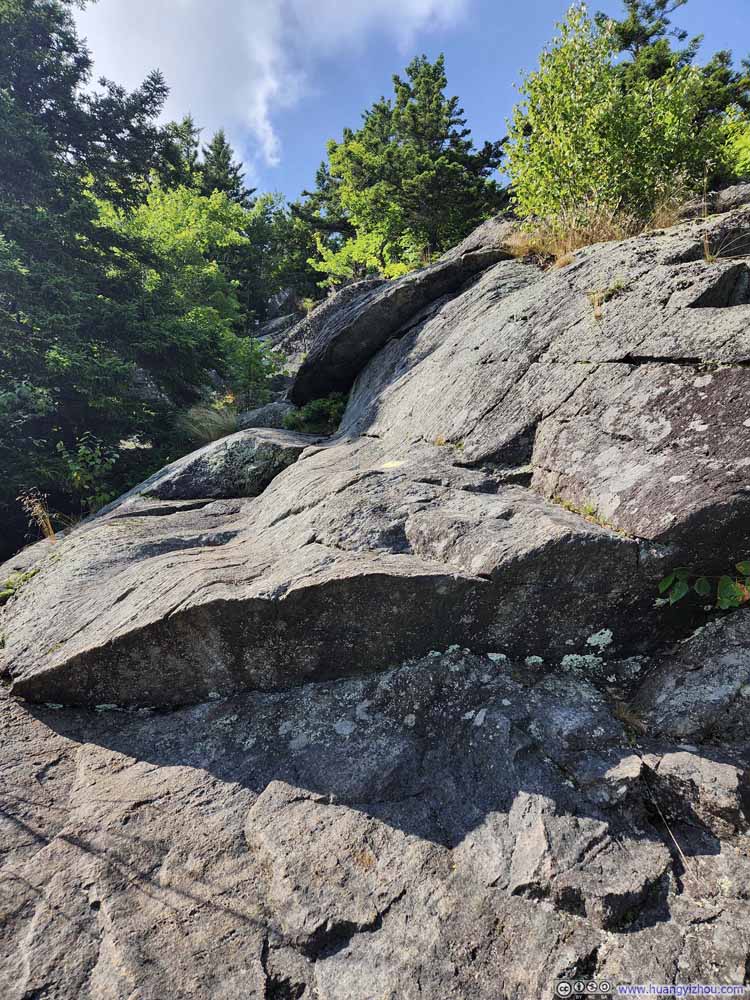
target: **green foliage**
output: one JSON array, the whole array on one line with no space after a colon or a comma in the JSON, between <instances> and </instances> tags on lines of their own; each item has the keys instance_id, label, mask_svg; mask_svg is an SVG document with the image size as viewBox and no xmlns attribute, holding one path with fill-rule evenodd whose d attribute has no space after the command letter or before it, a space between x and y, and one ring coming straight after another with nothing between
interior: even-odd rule
<instances>
[{"instance_id":1,"label":"green foliage","mask_svg":"<svg viewBox=\"0 0 750 1000\"><path fill-rule=\"evenodd\" d=\"M255 338L234 338L230 363L231 380L237 405L243 410L256 408L268 402L270 398L269 382L283 371L284 357L274 351L264 342Z\"/></svg>"},{"instance_id":2,"label":"green foliage","mask_svg":"<svg viewBox=\"0 0 750 1000\"><path fill-rule=\"evenodd\" d=\"M457 98L444 95L447 82L442 55L432 64L423 55L409 63L405 78L394 76L394 98L378 100L364 115L360 130L345 130L342 142L328 142L329 167L318 172L319 193L309 200L326 215L318 217L318 270L326 276L325 284L334 285L345 279L377 272L391 277L428 261L436 254L452 246L503 202L499 187L489 178L500 162L500 143L487 143L480 151L474 148ZM331 230L343 237L330 240Z\"/></svg>"},{"instance_id":3,"label":"green foliage","mask_svg":"<svg viewBox=\"0 0 750 1000\"><path fill-rule=\"evenodd\" d=\"M22 573L13 574L5 580L0 583L0 607L14 596L21 588L26 583L36 575L40 571L37 569L33 569ZM0 649L2 645L0 642Z\"/></svg>"},{"instance_id":4,"label":"green foliage","mask_svg":"<svg viewBox=\"0 0 750 1000\"><path fill-rule=\"evenodd\" d=\"M716 577L695 574L685 567L678 567L662 579L658 586L659 592L670 605L674 605L686 597L692 590L702 599L715 598L716 608L723 610L737 608L750 601L750 559L735 564L736 576L723 575Z\"/></svg>"},{"instance_id":5,"label":"green foliage","mask_svg":"<svg viewBox=\"0 0 750 1000\"><path fill-rule=\"evenodd\" d=\"M329 436L335 433L343 417L349 397L342 393L334 393L328 397L312 400L299 410L289 414L284 419L284 426L288 429L301 432Z\"/></svg>"},{"instance_id":6,"label":"green foliage","mask_svg":"<svg viewBox=\"0 0 750 1000\"><path fill-rule=\"evenodd\" d=\"M241 255L250 256L248 209L220 187L202 195L197 129L190 118L163 131L155 124L167 89L157 73L131 94L112 84L90 92L91 58L76 34L69 0L0 0L0 462L5 473L0 484L0 513L6 530L0 549L7 555L20 543L27 524L17 497L38 486L58 511L74 514L94 507L181 452L186 441L177 421L178 412L213 391L218 377L241 393L261 393L263 379L273 366L255 347L240 340L245 315L231 264ZM210 146L209 163L219 186L224 144Z\"/></svg>"},{"instance_id":7,"label":"green foliage","mask_svg":"<svg viewBox=\"0 0 750 1000\"><path fill-rule=\"evenodd\" d=\"M154 181L143 203L132 211L121 211L104 201L99 202L100 224L121 235L136 251L121 255L109 271L110 280L118 285L128 306L127 323L130 350L177 399L189 396L191 387L208 384L208 373L212 368L226 375L229 356L234 349L234 329L241 315L236 286L221 267L221 259L240 249L246 252L250 244L244 230L246 212L223 193L215 190L208 198L192 188L163 189Z\"/></svg>"},{"instance_id":8,"label":"green foliage","mask_svg":"<svg viewBox=\"0 0 750 1000\"><path fill-rule=\"evenodd\" d=\"M238 284L238 294L242 309L242 332L250 333L256 324L266 319L269 300L280 291L292 290L298 298L320 296L317 286L319 276L308 261L315 250L315 240L311 227L290 208L280 194L265 194L257 199L245 217L244 230L250 250L242 249L230 257L223 258L225 268Z\"/></svg>"},{"instance_id":9,"label":"green foliage","mask_svg":"<svg viewBox=\"0 0 750 1000\"><path fill-rule=\"evenodd\" d=\"M617 68L627 88L639 80L658 80L671 72L694 64L704 36L689 38L686 31L672 26L670 15L685 5L688 0L624 0L625 15L620 21L599 13L596 20L599 27L610 32L614 50L618 56ZM701 117L722 114L736 105L745 110L750 109L750 66L746 60L739 69L734 69L731 51L720 51L698 70L701 78ZM674 48L673 41L684 47Z\"/></svg>"},{"instance_id":10,"label":"green foliage","mask_svg":"<svg viewBox=\"0 0 750 1000\"><path fill-rule=\"evenodd\" d=\"M209 196L215 191L223 192L232 201L246 208L251 207L253 190L247 189L244 184L242 163L235 162L233 148L226 138L224 131L220 129L214 135L208 146L203 148L203 161L201 167L201 185L202 193Z\"/></svg>"},{"instance_id":11,"label":"green foliage","mask_svg":"<svg viewBox=\"0 0 750 1000\"><path fill-rule=\"evenodd\" d=\"M728 134L726 150L726 159L727 171L730 176L746 179L750 179L750 116L746 113L742 113L737 109L732 109L729 114L728 121Z\"/></svg>"},{"instance_id":12,"label":"green foliage","mask_svg":"<svg viewBox=\"0 0 750 1000\"><path fill-rule=\"evenodd\" d=\"M178 419L178 426L185 439L193 449L220 439L236 432L238 421L238 411L231 401L225 399L216 401L213 405L197 404L181 414Z\"/></svg>"},{"instance_id":13,"label":"green foliage","mask_svg":"<svg viewBox=\"0 0 750 1000\"><path fill-rule=\"evenodd\" d=\"M612 60L616 49L615 34L609 21L594 25L583 6L573 6L550 47L542 53L539 68L524 77L510 127L507 162L515 201L523 217L581 219L606 211L622 211L646 221L667 192L699 187L708 164L719 165L726 139L723 123L717 116L705 116L705 81L700 71L677 60L655 79L645 72L633 73L626 79Z\"/></svg>"},{"instance_id":14,"label":"green foliage","mask_svg":"<svg viewBox=\"0 0 750 1000\"><path fill-rule=\"evenodd\" d=\"M119 451L105 443L89 431L85 431L77 441L72 449L68 449L63 441L59 441L55 447L63 462L65 473L72 492L81 498L83 508L88 512L94 512L115 498L116 493L107 490L104 485L109 481L110 474L119 458Z\"/></svg>"}]
</instances>

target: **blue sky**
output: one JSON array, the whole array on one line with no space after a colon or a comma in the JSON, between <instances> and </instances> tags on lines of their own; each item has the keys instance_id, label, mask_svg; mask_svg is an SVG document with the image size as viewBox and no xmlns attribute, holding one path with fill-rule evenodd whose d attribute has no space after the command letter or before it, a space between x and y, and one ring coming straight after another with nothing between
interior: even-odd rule
<instances>
[{"instance_id":1,"label":"blue sky","mask_svg":"<svg viewBox=\"0 0 750 1000\"><path fill-rule=\"evenodd\" d=\"M312 182L328 138L339 136L344 125L357 126L362 111L391 87L391 74L402 70L413 54L445 52L450 93L459 95L476 141L502 136L514 99L514 87L522 70L534 67L539 52L568 6L568 0L100 0L76 17L94 53L96 71L132 88L151 68L162 68L172 89L167 117L178 117L190 109L208 134L223 125L246 164L249 180L261 190L280 190L291 199ZM692 34L705 34L704 54L730 47L738 59L750 53L750 0L690 0L674 20ZM618 0L600 0L590 8L617 15L622 9Z\"/></svg>"}]
</instances>

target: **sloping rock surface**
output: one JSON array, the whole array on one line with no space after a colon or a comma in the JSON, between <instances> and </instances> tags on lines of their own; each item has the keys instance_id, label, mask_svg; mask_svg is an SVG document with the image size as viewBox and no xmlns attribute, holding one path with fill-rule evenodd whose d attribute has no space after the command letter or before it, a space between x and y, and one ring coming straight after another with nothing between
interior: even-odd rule
<instances>
[{"instance_id":1,"label":"sloping rock surface","mask_svg":"<svg viewBox=\"0 0 750 1000\"><path fill-rule=\"evenodd\" d=\"M581 678L456 650L374 676L306 686L289 692L245 694L169 714L27 709L6 700L2 707L2 879L0 883L0 979L6 1000L36 997L129 1000L134 997L227 1000L291 996L311 1000L551 998L558 978L640 982L744 982L749 950L746 753L671 748L644 736L635 747L602 694Z\"/></svg>"},{"instance_id":2,"label":"sloping rock surface","mask_svg":"<svg viewBox=\"0 0 750 1000\"><path fill-rule=\"evenodd\" d=\"M305 320L316 363L297 375L298 399L352 387L339 434L322 442L270 430L245 431L177 463L65 537L12 561L37 571L0 611L5 686L0 691L0 866L0 995L15 1000L145 1000L255 997L265 1000L522 1000L552 997L559 978L634 983L750 983L749 612L720 616L697 598L671 609L656 602L658 579L679 564L716 576L750 555L750 210L743 208L663 232L580 251L569 266L551 271L503 257L507 220L492 220L437 266L396 283L350 286Z\"/></svg>"},{"instance_id":3,"label":"sloping rock surface","mask_svg":"<svg viewBox=\"0 0 750 1000\"><path fill-rule=\"evenodd\" d=\"M389 339L424 308L437 302L441 297L455 293L468 279L496 261L509 256L508 252L495 245L495 229L487 230L490 241L489 247L480 238L477 245L455 257L448 256L434 264L389 282L362 282L368 289L361 295L355 294L356 284L349 293L351 299L344 303L338 295L328 306L324 325L320 326L307 354L298 371L289 393L289 398L298 405L333 392L348 391L357 375L368 361L387 343Z\"/></svg>"},{"instance_id":4,"label":"sloping rock surface","mask_svg":"<svg viewBox=\"0 0 750 1000\"><path fill-rule=\"evenodd\" d=\"M356 380L340 432L326 444L310 447L255 500L245 500L231 473L215 490L191 485L193 472L165 471L164 499L134 500L74 532L5 610L5 665L18 695L68 703L182 704L246 688L268 688L374 670L456 641L480 652L498 648L515 655L587 655L589 637L607 629L618 655L644 653L700 620L701 605L669 613L652 607L655 582L677 564L721 572L750 551L750 367L750 284L744 285L745 259L703 259L703 228L713 244L750 234L750 211L743 210L662 233L582 250L568 267L548 272L515 259L494 263L450 297L423 272L396 301L403 313L415 287L420 288L418 312L366 363ZM376 348L361 341L362 323L377 331L390 285L381 283L328 303L315 377L333 388L340 368L328 345L352 359ZM231 437L208 450L227 459L235 446ZM464 262L502 253L494 246L461 256ZM284 454L282 465L301 450L298 440ZM429 286L440 297L421 310ZM153 493L154 483L133 491Z\"/></svg>"}]
</instances>

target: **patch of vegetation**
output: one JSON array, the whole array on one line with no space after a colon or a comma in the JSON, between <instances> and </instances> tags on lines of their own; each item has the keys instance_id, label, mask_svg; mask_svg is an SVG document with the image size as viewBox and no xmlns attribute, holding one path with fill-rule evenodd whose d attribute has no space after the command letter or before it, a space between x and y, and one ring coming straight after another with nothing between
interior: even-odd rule
<instances>
[{"instance_id":1,"label":"patch of vegetation","mask_svg":"<svg viewBox=\"0 0 750 1000\"><path fill-rule=\"evenodd\" d=\"M226 403L214 405L195 405L180 415L178 419L178 426L187 439L197 448L237 432L238 418L238 411L234 405Z\"/></svg>"},{"instance_id":2,"label":"patch of vegetation","mask_svg":"<svg viewBox=\"0 0 750 1000\"><path fill-rule=\"evenodd\" d=\"M716 576L697 574L686 567L678 567L663 578L657 585L663 600L671 605L678 603L692 592L704 599L714 602L717 609L724 610L736 609L750 602L750 559L735 564L735 574L731 576L727 574Z\"/></svg>"},{"instance_id":3,"label":"patch of vegetation","mask_svg":"<svg viewBox=\"0 0 750 1000\"><path fill-rule=\"evenodd\" d=\"M588 294L589 301L593 308L594 314L594 318L598 321L603 318L603 305L627 291L629 286L623 279L618 278L609 286L605 288L592 290Z\"/></svg>"},{"instance_id":4,"label":"patch of vegetation","mask_svg":"<svg viewBox=\"0 0 750 1000\"><path fill-rule=\"evenodd\" d=\"M348 400L348 394L334 393L329 396L311 401L298 410L287 415L284 419L284 427L290 430L324 436L329 436L335 433L343 417Z\"/></svg>"},{"instance_id":5,"label":"patch of vegetation","mask_svg":"<svg viewBox=\"0 0 750 1000\"><path fill-rule=\"evenodd\" d=\"M37 569L33 569L25 572L12 575L4 581L0 583L0 607L17 594L21 587L34 577L40 571Z\"/></svg>"},{"instance_id":6,"label":"patch of vegetation","mask_svg":"<svg viewBox=\"0 0 750 1000\"><path fill-rule=\"evenodd\" d=\"M515 206L532 231L546 230L562 243L596 242L603 229L629 234L647 227L666 201L698 191L708 168L717 181L739 173L739 148L744 148L750 85L747 73L733 70L730 55L718 54L704 68L693 65L700 40L695 38L684 50L672 51L666 3L628 2L628 17L619 22L606 17L591 19L583 3L572 6L551 44L542 53L538 68L524 77L509 129L508 166ZM730 142L730 113L735 108L740 123L732 133L744 138Z\"/></svg>"}]
</instances>

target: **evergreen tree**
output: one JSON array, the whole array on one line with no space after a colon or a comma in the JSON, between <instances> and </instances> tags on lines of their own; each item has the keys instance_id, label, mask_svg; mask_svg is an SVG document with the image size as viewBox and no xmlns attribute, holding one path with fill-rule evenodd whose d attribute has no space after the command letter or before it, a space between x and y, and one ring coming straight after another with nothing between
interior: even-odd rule
<instances>
[{"instance_id":1,"label":"evergreen tree","mask_svg":"<svg viewBox=\"0 0 750 1000\"><path fill-rule=\"evenodd\" d=\"M487 143L479 151L474 147L458 98L445 96L447 82L443 55L432 64L425 56L414 59L407 68L405 78L394 76L394 98L382 98L363 114L363 126L357 131L346 129L340 142L328 143L329 168L318 172L318 190L307 203L318 210L318 221L311 212L306 218L330 238L319 239L320 270L335 282L353 274L377 271L391 276L420 264L459 241L469 230L504 203L504 195L491 176L501 160L501 142ZM346 238L330 240L331 231Z\"/></svg>"},{"instance_id":2,"label":"evergreen tree","mask_svg":"<svg viewBox=\"0 0 750 1000\"><path fill-rule=\"evenodd\" d=\"M196 125L192 115L188 114L178 122L169 122L165 128L165 139L163 156L158 172L162 185L170 188L182 186L191 187L199 185L200 175L199 154L201 129Z\"/></svg>"},{"instance_id":3,"label":"evergreen tree","mask_svg":"<svg viewBox=\"0 0 750 1000\"><path fill-rule=\"evenodd\" d=\"M209 195L215 190L223 192L233 201L246 208L251 207L254 189L247 189L244 184L244 173L242 164L234 161L234 151L221 128L214 135L208 146L203 148L203 161L201 169L201 187L204 194Z\"/></svg>"},{"instance_id":4,"label":"evergreen tree","mask_svg":"<svg viewBox=\"0 0 750 1000\"><path fill-rule=\"evenodd\" d=\"M175 405L191 403L211 380L213 369L248 383L257 371L256 357L233 333L241 313L234 283L220 270L219 257L247 246L245 210L217 191L208 198L183 183L195 169L196 129L190 118L164 133L156 124L167 89L156 73L131 94L109 82L90 92L91 56L76 35L70 0L0 0L0 469L1 557L22 540L26 521L15 499L23 488L39 487L59 511L84 510L110 492L126 487L163 462L176 440ZM166 192L154 181L176 149L181 153L170 164L183 171L182 180ZM121 449L122 440L140 443L140 448Z\"/></svg>"},{"instance_id":5,"label":"evergreen tree","mask_svg":"<svg viewBox=\"0 0 750 1000\"><path fill-rule=\"evenodd\" d=\"M622 19L614 19L600 13L596 16L599 27L610 30L614 52L625 58L618 65L627 86L633 86L643 80L658 80L671 71L694 65L703 39L702 34L689 39L687 31L672 26L671 15L684 6L689 0L624 0L625 13ZM702 114L704 118L722 114L735 106L746 112L750 109L750 64L746 59L738 69L734 65L731 51L718 51L700 69L702 81Z\"/></svg>"}]
</instances>

